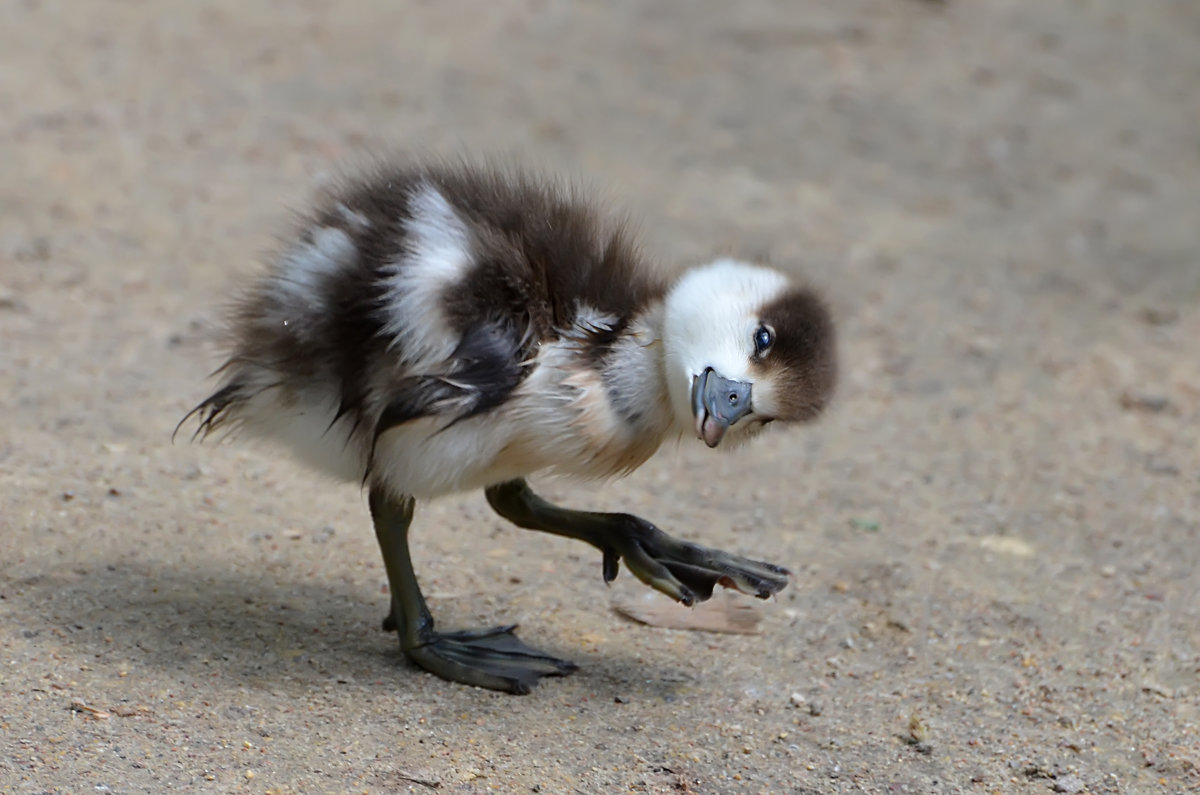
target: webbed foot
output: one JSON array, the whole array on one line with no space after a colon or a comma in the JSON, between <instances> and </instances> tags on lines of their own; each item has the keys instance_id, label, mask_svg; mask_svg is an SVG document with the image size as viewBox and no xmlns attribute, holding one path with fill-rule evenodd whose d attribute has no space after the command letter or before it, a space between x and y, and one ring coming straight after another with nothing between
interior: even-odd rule
<instances>
[{"instance_id":1,"label":"webbed foot","mask_svg":"<svg viewBox=\"0 0 1200 795\"><path fill-rule=\"evenodd\" d=\"M638 579L687 606L710 598L717 584L765 599L781 590L789 583L788 569L674 538L647 521L631 514L579 511L559 507L537 496L522 478L489 487L485 493L490 504L500 515L519 526L582 540L602 550L604 580L609 583L617 576L621 559Z\"/></svg>"},{"instance_id":2,"label":"webbed foot","mask_svg":"<svg viewBox=\"0 0 1200 795\"><path fill-rule=\"evenodd\" d=\"M415 502L411 497L391 495L382 488L373 487L369 495L371 511L391 590L391 610L382 623L385 630L398 632L401 650L412 661L422 668L447 680L517 694L528 694L543 676L564 676L577 669L573 663L544 654L520 641L514 633L516 624L483 630L438 633L413 571L407 536Z\"/></svg>"},{"instance_id":3,"label":"webbed foot","mask_svg":"<svg viewBox=\"0 0 1200 795\"><path fill-rule=\"evenodd\" d=\"M422 668L442 678L484 688L519 694L529 694L541 677L567 675L578 669L574 663L547 655L523 643L514 633L516 624L488 629L440 633L430 632L422 644L403 650L406 656Z\"/></svg>"},{"instance_id":4,"label":"webbed foot","mask_svg":"<svg viewBox=\"0 0 1200 795\"><path fill-rule=\"evenodd\" d=\"M674 538L645 520L626 514L618 514L620 531L607 535L603 544L603 578L609 583L618 575L619 561L624 560L626 566L639 580L686 605L710 598L717 584L765 599L780 591L788 584L790 572L785 568L770 563L758 561Z\"/></svg>"}]
</instances>

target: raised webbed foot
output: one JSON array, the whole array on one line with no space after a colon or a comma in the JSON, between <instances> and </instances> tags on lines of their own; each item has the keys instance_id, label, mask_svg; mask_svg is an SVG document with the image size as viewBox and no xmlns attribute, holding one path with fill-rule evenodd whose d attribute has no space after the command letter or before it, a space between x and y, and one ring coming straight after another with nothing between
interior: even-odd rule
<instances>
[{"instance_id":1,"label":"raised webbed foot","mask_svg":"<svg viewBox=\"0 0 1200 795\"><path fill-rule=\"evenodd\" d=\"M406 656L422 668L443 678L479 687L517 694L528 694L543 676L566 676L578 668L574 663L547 655L523 643L514 633L516 624L488 629L440 633L430 632L420 645L403 649Z\"/></svg>"},{"instance_id":2,"label":"raised webbed foot","mask_svg":"<svg viewBox=\"0 0 1200 795\"><path fill-rule=\"evenodd\" d=\"M487 500L498 513L519 526L582 540L600 549L603 554L603 577L609 583L617 576L621 559L638 579L686 605L708 599L717 585L735 589L764 599L783 589L788 583L789 571L783 567L746 558L673 538L649 522L631 514L586 512L559 507L536 496L522 478L489 487L486 491Z\"/></svg>"},{"instance_id":3,"label":"raised webbed foot","mask_svg":"<svg viewBox=\"0 0 1200 795\"><path fill-rule=\"evenodd\" d=\"M674 538L647 521L628 514L612 514L614 531L605 535L601 548L603 552L603 575L606 582L611 582L617 576L620 560L641 581L686 605L710 598L717 584L765 599L781 590L788 584L790 572L785 568L769 563L757 561Z\"/></svg>"}]
</instances>

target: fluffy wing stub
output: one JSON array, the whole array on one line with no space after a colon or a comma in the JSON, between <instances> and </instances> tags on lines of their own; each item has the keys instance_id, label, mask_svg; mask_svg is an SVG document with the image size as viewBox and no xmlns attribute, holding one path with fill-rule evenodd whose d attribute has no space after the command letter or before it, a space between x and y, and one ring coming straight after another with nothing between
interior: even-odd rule
<instances>
[{"instance_id":1,"label":"fluffy wing stub","mask_svg":"<svg viewBox=\"0 0 1200 795\"><path fill-rule=\"evenodd\" d=\"M452 369L444 375L407 376L395 383L393 396L377 422L374 435L376 439L387 430L422 417L439 416L449 419L446 427L501 405L522 380L523 357L522 342L524 335L509 320L490 320L470 326L463 334L454 352Z\"/></svg>"}]
</instances>

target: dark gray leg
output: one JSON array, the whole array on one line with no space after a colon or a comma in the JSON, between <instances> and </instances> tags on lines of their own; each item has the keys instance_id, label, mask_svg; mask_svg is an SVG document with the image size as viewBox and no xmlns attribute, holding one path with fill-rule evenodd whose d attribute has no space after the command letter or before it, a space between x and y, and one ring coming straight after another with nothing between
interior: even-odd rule
<instances>
[{"instance_id":1,"label":"dark gray leg","mask_svg":"<svg viewBox=\"0 0 1200 795\"><path fill-rule=\"evenodd\" d=\"M565 675L577 669L573 663L545 655L521 642L513 633L515 625L482 630L442 633L434 632L434 622L422 595L412 566L407 537L415 504L411 497L394 497L377 488L372 488L369 497L370 507L391 590L391 611L384 623L384 629L398 631L401 649L408 658L422 668L446 679L486 688L521 694L529 693L541 676Z\"/></svg>"},{"instance_id":2,"label":"dark gray leg","mask_svg":"<svg viewBox=\"0 0 1200 795\"><path fill-rule=\"evenodd\" d=\"M536 496L522 478L490 487L485 492L489 503L498 514L519 526L585 541L603 551L603 579L609 583L616 577L621 558L639 580L687 605L708 599L716 585L733 588L765 599L786 587L789 573L784 567L756 561L673 538L650 523L631 514L585 512L558 507Z\"/></svg>"}]
</instances>

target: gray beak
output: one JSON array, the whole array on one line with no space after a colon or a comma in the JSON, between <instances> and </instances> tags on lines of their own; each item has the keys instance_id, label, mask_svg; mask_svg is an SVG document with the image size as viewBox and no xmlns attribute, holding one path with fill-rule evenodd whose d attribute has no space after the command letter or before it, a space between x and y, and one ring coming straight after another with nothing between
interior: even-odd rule
<instances>
[{"instance_id":1,"label":"gray beak","mask_svg":"<svg viewBox=\"0 0 1200 795\"><path fill-rule=\"evenodd\" d=\"M752 411L750 383L728 380L720 376L711 368L707 368L701 375L694 376L691 397L697 435L711 448L715 448L720 442L729 427Z\"/></svg>"}]
</instances>

